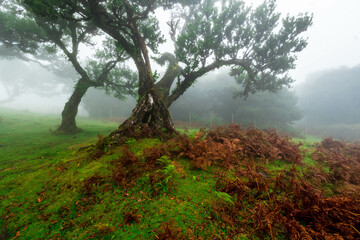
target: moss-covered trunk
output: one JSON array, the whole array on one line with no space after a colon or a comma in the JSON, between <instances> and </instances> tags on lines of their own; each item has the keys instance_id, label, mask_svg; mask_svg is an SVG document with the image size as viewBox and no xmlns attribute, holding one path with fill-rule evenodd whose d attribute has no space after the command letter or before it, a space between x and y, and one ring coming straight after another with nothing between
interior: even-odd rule
<instances>
[{"instance_id":1,"label":"moss-covered trunk","mask_svg":"<svg viewBox=\"0 0 360 240\"><path fill-rule=\"evenodd\" d=\"M139 85L138 94L140 97L135 108L134 109L131 116L124 122L120 125L118 129L109 135L115 140L125 136L158 136L163 134L161 133L172 133L175 131L170 114L162 96L154 85L154 80L152 74L148 53L146 46L143 39L141 39L141 45L138 50L139 52L133 58L137 68L139 76Z\"/></svg>"},{"instance_id":2,"label":"moss-covered trunk","mask_svg":"<svg viewBox=\"0 0 360 240\"><path fill-rule=\"evenodd\" d=\"M80 103L82 98L90 86L83 81L81 79L76 85L73 93L66 104L62 112L62 120L61 124L57 130L56 131L56 132L63 133L75 133L79 131L80 130L76 125L76 116L78 111L78 107Z\"/></svg>"},{"instance_id":3,"label":"moss-covered trunk","mask_svg":"<svg viewBox=\"0 0 360 240\"><path fill-rule=\"evenodd\" d=\"M172 133L175 131L172 119L170 114L165 104L156 90L153 88L148 90L146 94L140 98L130 117L126 121L121 124L117 130L111 133L111 136L115 139L125 136L137 135L142 136L158 136L164 133Z\"/></svg>"}]
</instances>

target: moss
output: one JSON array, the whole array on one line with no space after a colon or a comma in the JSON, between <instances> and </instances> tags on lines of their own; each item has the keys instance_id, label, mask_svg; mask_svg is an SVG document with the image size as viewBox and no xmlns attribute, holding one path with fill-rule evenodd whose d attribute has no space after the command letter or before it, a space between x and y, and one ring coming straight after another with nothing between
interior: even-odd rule
<instances>
[{"instance_id":1,"label":"moss","mask_svg":"<svg viewBox=\"0 0 360 240\"><path fill-rule=\"evenodd\" d=\"M299 173L296 178L292 178L293 165L281 160L270 161L268 165L263 161L254 161L253 172L247 164L226 168L215 164L203 169L194 169L189 161L179 152L181 148L173 142L157 138L125 138L121 146L115 145L109 149L104 148L111 143L113 139L99 136L106 135L117 125L83 119L78 122L84 130L75 137L68 135L52 135L47 130L57 122L58 117L48 117L28 113L4 112L0 111L3 118L1 132L0 145L7 146L1 148L0 155L1 168L0 173L0 237L26 239L58 238L63 239L156 239L163 236L175 236L187 239L207 239L215 237L222 239L258 239L254 234L255 223L262 220L248 219L255 212L261 213L260 205L271 212L274 202L281 202L294 196L294 192L284 192L280 187L276 188L274 181L282 172L283 179L280 183L287 187L291 187L292 180L302 178L311 173L311 167L316 166L309 153L305 153L305 164L297 166ZM113 177L116 167L129 174L129 180L133 182L125 187L116 183ZM326 183L319 186L327 197L334 196L341 186ZM280 225L273 224L279 239L286 239L286 235ZM261 239L271 239L266 223ZM104 153L96 158L92 157L97 145ZM262 181L270 181L267 191L261 191ZM159 161L150 161L148 154L154 156ZM195 136L197 130L191 130L189 136ZM154 194L154 186L162 190ZM143 149L154 149L150 153ZM223 188L228 184L228 192ZM155 176L155 182L150 176ZM123 152L126 147L127 155ZM273 197L270 202L269 196Z\"/></svg>"}]
</instances>

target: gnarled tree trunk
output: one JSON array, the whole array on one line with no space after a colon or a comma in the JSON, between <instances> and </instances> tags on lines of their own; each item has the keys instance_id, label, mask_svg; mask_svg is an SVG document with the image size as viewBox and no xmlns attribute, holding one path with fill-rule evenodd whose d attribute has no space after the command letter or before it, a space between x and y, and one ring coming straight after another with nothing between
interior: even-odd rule
<instances>
[{"instance_id":1,"label":"gnarled tree trunk","mask_svg":"<svg viewBox=\"0 0 360 240\"><path fill-rule=\"evenodd\" d=\"M62 112L62 120L61 124L57 130L56 131L56 132L61 133L75 133L79 131L80 130L76 125L76 121L75 119L78 111L78 107L80 103L82 98L90 86L83 81L81 79L76 85L73 93L66 104L65 105L64 109Z\"/></svg>"},{"instance_id":2,"label":"gnarled tree trunk","mask_svg":"<svg viewBox=\"0 0 360 240\"><path fill-rule=\"evenodd\" d=\"M110 134L113 139L117 139L123 136L130 136L134 135L145 136L158 136L164 133L171 133L175 132L174 125L167 107L156 90L152 88L139 100L130 117L124 122L120 125L118 129Z\"/></svg>"},{"instance_id":3,"label":"gnarled tree trunk","mask_svg":"<svg viewBox=\"0 0 360 240\"><path fill-rule=\"evenodd\" d=\"M159 65L164 65L167 61L168 65L168 66L166 71L164 75L155 85L156 89L161 93L163 101L164 101L168 108L171 105L168 102L168 98L170 94L170 90L176 78L181 74L182 68L180 67L177 59L176 56L170 53L165 53L159 58L155 59Z\"/></svg>"}]
</instances>

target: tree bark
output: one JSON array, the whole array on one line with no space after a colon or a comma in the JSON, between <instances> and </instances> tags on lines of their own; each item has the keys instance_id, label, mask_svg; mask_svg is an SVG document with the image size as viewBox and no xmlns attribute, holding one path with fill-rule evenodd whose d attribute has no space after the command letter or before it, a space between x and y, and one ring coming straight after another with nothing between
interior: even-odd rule
<instances>
[{"instance_id":1,"label":"tree bark","mask_svg":"<svg viewBox=\"0 0 360 240\"><path fill-rule=\"evenodd\" d=\"M139 87L138 92L139 98L136 106L133 111L131 116L127 120L121 124L117 130L110 134L111 137L116 140L124 136L141 137L145 137L158 136L175 132L173 122L170 114L162 96L154 85L154 80L152 74L150 63L145 59L148 59L148 53L145 45L143 43L141 51L138 55L139 56L143 53L144 57L134 57L133 59L137 67L139 75Z\"/></svg>"},{"instance_id":2,"label":"tree bark","mask_svg":"<svg viewBox=\"0 0 360 240\"><path fill-rule=\"evenodd\" d=\"M146 94L138 100L138 102L131 115L128 119L119 126L120 127L109 135L115 140L125 136L137 136L141 137L158 136L175 132L173 122L170 114L166 106L158 92L153 88L148 90Z\"/></svg>"},{"instance_id":3,"label":"tree bark","mask_svg":"<svg viewBox=\"0 0 360 240\"><path fill-rule=\"evenodd\" d=\"M90 85L85 82L81 79L76 85L73 93L66 104L65 105L64 109L62 112L62 121L60 126L56 131L56 132L61 133L75 133L81 130L76 126L76 121L75 119L78 111L78 107L80 103L82 98L86 92Z\"/></svg>"},{"instance_id":4,"label":"tree bark","mask_svg":"<svg viewBox=\"0 0 360 240\"><path fill-rule=\"evenodd\" d=\"M156 88L162 95L163 100L168 108L171 105L168 102L168 98L170 94L170 90L175 80L181 73L182 69L179 65L175 55L174 55L170 53L165 53L159 58L155 60L161 65L164 65L166 61L167 63L168 61L168 66L166 71L164 75L155 85Z\"/></svg>"}]
</instances>

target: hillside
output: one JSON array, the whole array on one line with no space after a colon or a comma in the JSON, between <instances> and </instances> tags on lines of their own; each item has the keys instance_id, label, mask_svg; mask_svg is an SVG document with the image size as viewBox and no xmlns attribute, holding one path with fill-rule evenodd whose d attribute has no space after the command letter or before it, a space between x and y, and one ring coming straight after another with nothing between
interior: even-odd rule
<instances>
[{"instance_id":1,"label":"hillside","mask_svg":"<svg viewBox=\"0 0 360 240\"><path fill-rule=\"evenodd\" d=\"M55 135L48 130L59 123L59 118L20 112L0 110L0 239L360 239L360 206L359 197L360 145L327 139L319 143L313 140L292 139L280 135L275 131L261 131L257 129L244 129L234 126L207 131L181 131L185 134L160 139L146 138L142 132L117 144L104 137L118 124L80 119L78 126L84 130L76 135Z\"/></svg>"}]
</instances>

